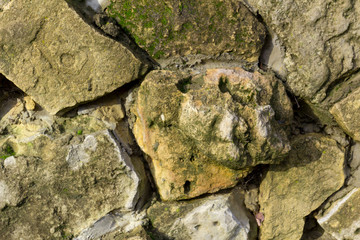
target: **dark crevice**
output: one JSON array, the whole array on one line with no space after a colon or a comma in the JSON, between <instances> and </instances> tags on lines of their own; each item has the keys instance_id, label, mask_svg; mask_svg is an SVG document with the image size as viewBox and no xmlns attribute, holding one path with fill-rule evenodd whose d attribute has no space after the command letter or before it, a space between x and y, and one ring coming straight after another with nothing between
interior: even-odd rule
<instances>
[{"instance_id":1,"label":"dark crevice","mask_svg":"<svg viewBox=\"0 0 360 240\"><path fill-rule=\"evenodd\" d=\"M189 90L189 85L192 84L192 78L190 77L187 78L179 80L176 84L175 84L178 90L183 93L187 93L190 89Z\"/></svg>"},{"instance_id":2,"label":"dark crevice","mask_svg":"<svg viewBox=\"0 0 360 240\"><path fill-rule=\"evenodd\" d=\"M138 46L132 36L125 31L115 20L109 17L104 13L97 13L93 10L85 7L85 2L80 2L72 0L66 0L68 4L73 10L77 12L80 17L89 25L96 29L100 33L120 43L124 46L131 52L139 59L153 68L159 68L159 65L145 50ZM108 31L104 30L103 26L105 26L108 24L114 27Z\"/></svg>"},{"instance_id":3,"label":"dark crevice","mask_svg":"<svg viewBox=\"0 0 360 240\"><path fill-rule=\"evenodd\" d=\"M149 223L144 227L147 233L150 238L150 239L155 240L175 240L175 238L170 237L163 233L162 233L158 230L152 225L151 221L149 221Z\"/></svg>"},{"instance_id":4,"label":"dark crevice","mask_svg":"<svg viewBox=\"0 0 360 240\"><path fill-rule=\"evenodd\" d=\"M188 194L190 192L191 188L191 182L187 180L184 184L183 186L184 190L184 194Z\"/></svg>"},{"instance_id":5,"label":"dark crevice","mask_svg":"<svg viewBox=\"0 0 360 240\"><path fill-rule=\"evenodd\" d=\"M324 230L318 223L314 216L314 213L311 214L305 217L305 223L302 238L301 236L301 240L314 240L319 238L323 235L325 231Z\"/></svg>"},{"instance_id":6,"label":"dark crevice","mask_svg":"<svg viewBox=\"0 0 360 240\"><path fill-rule=\"evenodd\" d=\"M337 86L343 83L348 81L353 76L359 73L360 73L360 68L358 68L353 70L349 72L348 72L339 78L334 81L330 83L326 90L326 97L328 97L333 90L336 90Z\"/></svg>"},{"instance_id":7,"label":"dark crevice","mask_svg":"<svg viewBox=\"0 0 360 240\"><path fill-rule=\"evenodd\" d=\"M146 76L147 75L145 75L141 77L123 85L117 89L116 88L113 92L106 93L104 95L94 99L87 101L71 107L65 108L58 112L56 115L66 117L71 117L75 116L78 108L83 106L97 104L105 100L106 99L116 96L122 96L134 89L135 89L140 86L140 85L144 80Z\"/></svg>"},{"instance_id":8,"label":"dark crevice","mask_svg":"<svg viewBox=\"0 0 360 240\"><path fill-rule=\"evenodd\" d=\"M223 93L229 92L230 93L229 89L228 88L229 82L228 78L224 77L220 77L218 86L220 91Z\"/></svg>"}]
</instances>

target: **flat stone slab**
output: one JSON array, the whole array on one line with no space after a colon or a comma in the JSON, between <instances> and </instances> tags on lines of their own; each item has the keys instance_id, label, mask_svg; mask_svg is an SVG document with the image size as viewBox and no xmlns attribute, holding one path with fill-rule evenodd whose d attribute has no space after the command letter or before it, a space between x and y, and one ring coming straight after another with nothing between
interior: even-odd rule
<instances>
[{"instance_id":1,"label":"flat stone slab","mask_svg":"<svg viewBox=\"0 0 360 240\"><path fill-rule=\"evenodd\" d=\"M360 88L358 88L344 99L334 105L330 110L330 112L334 117L336 121L344 131L357 141L360 141L360 121L357 119L360 119Z\"/></svg>"},{"instance_id":2,"label":"flat stone slab","mask_svg":"<svg viewBox=\"0 0 360 240\"><path fill-rule=\"evenodd\" d=\"M343 186L345 178L344 167L345 153L343 148L339 147L336 141L320 134L308 134L297 136L291 143L292 150L290 151L288 160L282 165L272 165L260 185L260 192L259 196L260 210L264 215L264 221L260 229L260 240L274 239L279 240L300 239L303 233L305 221L305 217L318 207L331 195Z\"/></svg>"},{"instance_id":3,"label":"flat stone slab","mask_svg":"<svg viewBox=\"0 0 360 240\"><path fill-rule=\"evenodd\" d=\"M336 239L347 239L360 240L360 208L359 204L360 200L360 188L354 188L352 189L346 189L344 196L343 196L335 201L332 201L331 205L324 211L316 216L317 220L320 225L325 231Z\"/></svg>"},{"instance_id":4,"label":"flat stone slab","mask_svg":"<svg viewBox=\"0 0 360 240\"><path fill-rule=\"evenodd\" d=\"M168 0L163 1L151 0L140 1L118 0L114 0L107 8L106 12L110 16L116 19L121 26L129 31L139 45L148 51L150 55L157 59L162 59L177 56L188 56L192 55L205 56L216 58L223 54L235 60L241 60L253 64L257 62L266 36L266 30L264 26L240 1L234 0L192 1Z\"/></svg>"},{"instance_id":5,"label":"flat stone slab","mask_svg":"<svg viewBox=\"0 0 360 240\"><path fill-rule=\"evenodd\" d=\"M72 107L83 102L90 101L111 92L125 84L141 76L147 72L149 65L141 61L127 48L120 43L107 37L88 24L63 0L55 0L45 1L37 0L31 1L17 0L0 4L3 11L0 14L0 72L30 96L50 113L55 114Z\"/></svg>"},{"instance_id":6,"label":"flat stone slab","mask_svg":"<svg viewBox=\"0 0 360 240\"><path fill-rule=\"evenodd\" d=\"M257 232L257 228L254 217L246 208L244 204L244 195L237 189L228 194L220 195L215 195L205 198L195 200L179 202L158 202L153 205L147 210L148 216L154 228L161 234L171 239L182 240L198 240L202 239L217 240L221 239L238 240L250 240L254 239Z\"/></svg>"}]
</instances>

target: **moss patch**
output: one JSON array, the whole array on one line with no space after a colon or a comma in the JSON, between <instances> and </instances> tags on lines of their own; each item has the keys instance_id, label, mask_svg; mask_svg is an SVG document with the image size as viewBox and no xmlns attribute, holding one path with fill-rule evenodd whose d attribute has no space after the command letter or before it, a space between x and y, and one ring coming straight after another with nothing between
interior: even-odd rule
<instances>
[{"instance_id":1,"label":"moss patch","mask_svg":"<svg viewBox=\"0 0 360 240\"><path fill-rule=\"evenodd\" d=\"M223 1L217 0L200 1L188 0L146 0L142 1L122 0L112 0L107 9L107 14L116 20L123 28L128 33L133 37L137 44L145 49L155 58L162 58L177 55L197 54L214 55L225 52L230 52L235 55L241 55L241 58L250 62L257 60L259 54L265 37L265 28L242 4L234 0Z\"/></svg>"}]
</instances>

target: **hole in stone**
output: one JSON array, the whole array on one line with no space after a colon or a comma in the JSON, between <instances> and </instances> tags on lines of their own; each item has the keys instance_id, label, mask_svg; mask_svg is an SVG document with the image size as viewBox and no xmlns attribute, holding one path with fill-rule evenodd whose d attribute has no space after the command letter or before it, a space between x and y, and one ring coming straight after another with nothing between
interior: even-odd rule
<instances>
[{"instance_id":1,"label":"hole in stone","mask_svg":"<svg viewBox=\"0 0 360 240\"><path fill-rule=\"evenodd\" d=\"M188 194L190 190L191 184L191 182L190 181L186 181L184 185L183 186L185 195L186 194Z\"/></svg>"},{"instance_id":2,"label":"hole in stone","mask_svg":"<svg viewBox=\"0 0 360 240\"><path fill-rule=\"evenodd\" d=\"M213 226L218 226L219 224L218 220L217 222L216 220L214 223L213 221Z\"/></svg>"},{"instance_id":3,"label":"hole in stone","mask_svg":"<svg viewBox=\"0 0 360 240\"><path fill-rule=\"evenodd\" d=\"M196 229L194 230L199 230L199 229L201 225L197 225L193 227Z\"/></svg>"},{"instance_id":4,"label":"hole in stone","mask_svg":"<svg viewBox=\"0 0 360 240\"><path fill-rule=\"evenodd\" d=\"M220 77L218 86L220 90L222 93L229 92L229 90L227 86L228 84L228 80L229 82L228 78L224 77Z\"/></svg>"},{"instance_id":5,"label":"hole in stone","mask_svg":"<svg viewBox=\"0 0 360 240\"><path fill-rule=\"evenodd\" d=\"M186 78L178 81L178 83L176 85L177 89L183 93L187 93L189 90L188 84L189 86L192 82L191 83L191 78L189 77L190 78Z\"/></svg>"},{"instance_id":6,"label":"hole in stone","mask_svg":"<svg viewBox=\"0 0 360 240\"><path fill-rule=\"evenodd\" d=\"M354 232L354 234L358 234L356 235L360 234L360 228L357 228Z\"/></svg>"}]
</instances>

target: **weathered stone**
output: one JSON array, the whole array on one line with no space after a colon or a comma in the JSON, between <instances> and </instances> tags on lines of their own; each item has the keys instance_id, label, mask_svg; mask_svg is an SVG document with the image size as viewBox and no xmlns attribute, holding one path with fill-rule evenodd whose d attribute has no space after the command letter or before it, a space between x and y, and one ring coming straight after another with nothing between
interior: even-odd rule
<instances>
[{"instance_id":1,"label":"weathered stone","mask_svg":"<svg viewBox=\"0 0 360 240\"><path fill-rule=\"evenodd\" d=\"M120 43L105 36L88 24L63 0L42 1L38 0L32 1L18 0L20 1L11 1L3 7L4 11L0 12L0 65L0 72L35 100L40 105L53 114L87 101L93 100L114 90L146 73L150 65L140 60L127 48Z\"/></svg>"},{"instance_id":2,"label":"weathered stone","mask_svg":"<svg viewBox=\"0 0 360 240\"><path fill-rule=\"evenodd\" d=\"M337 141L342 147L346 147L349 146L350 142L349 140L350 140L347 136L342 130L341 128L337 127L326 126L324 129L324 132L329 135L330 135L330 137Z\"/></svg>"},{"instance_id":3,"label":"weathered stone","mask_svg":"<svg viewBox=\"0 0 360 240\"><path fill-rule=\"evenodd\" d=\"M266 42L265 43L263 47L263 50L260 57L260 66L268 68L275 72L277 75L284 79L286 78L287 72L284 61L285 56L283 47L281 45L280 41L276 35L276 34L270 32Z\"/></svg>"},{"instance_id":4,"label":"weathered stone","mask_svg":"<svg viewBox=\"0 0 360 240\"><path fill-rule=\"evenodd\" d=\"M25 108L29 111L31 111L35 110L36 104L32 99L30 96L25 96L24 98L25 104Z\"/></svg>"},{"instance_id":5,"label":"weathered stone","mask_svg":"<svg viewBox=\"0 0 360 240\"><path fill-rule=\"evenodd\" d=\"M226 59L239 60L246 61L250 63L257 63L265 36L265 28L247 8L238 1L233 0L199 1L190 1L168 0L160 2L155 0L138 1L124 0L114 0L107 8L108 15L115 18L123 28L129 31L139 45L148 51L155 59L166 58L173 56L189 56L187 55L210 56L217 59L221 54Z\"/></svg>"},{"instance_id":6,"label":"weathered stone","mask_svg":"<svg viewBox=\"0 0 360 240\"><path fill-rule=\"evenodd\" d=\"M133 153L135 149L139 149L130 129L127 119L125 119L125 115L121 101L126 98L127 93L123 92L115 92L107 96L87 104L80 106L77 110L77 115L87 115L95 118L100 120L105 123L108 129L111 129L119 141L122 147L124 147L127 152L131 154Z\"/></svg>"},{"instance_id":7,"label":"weathered stone","mask_svg":"<svg viewBox=\"0 0 360 240\"><path fill-rule=\"evenodd\" d=\"M82 116L71 119L57 119L50 129L45 121L35 121L31 123L12 125L7 128L9 134L0 137L0 155L11 155L0 161L1 166L0 173L0 235L7 239L67 239L78 234L111 211L118 209L128 212L141 204L147 192L147 180L141 160L135 157L130 158L111 133L101 121L87 116Z\"/></svg>"},{"instance_id":8,"label":"weathered stone","mask_svg":"<svg viewBox=\"0 0 360 240\"><path fill-rule=\"evenodd\" d=\"M155 238L151 238L143 227L139 226L141 227L138 227L129 233L117 232L110 233L102 237L102 240L152 240Z\"/></svg>"},{"instance_id":9,"label":"weathered stone","mask_svg":"<svg viewBox=\"0 0 360 240\"><path fill-rule=\"evenodd\" d=\"M316 217L318 222L325 232L329 234L336 239L347 239L360 240L360 209L359 205L360 199L360 188L353 188L349 187L349 188L344 189L339 193L330 199L324 210L319 213ZM343 195L340 198L339 195Z\"/></svg>"},{"instance_id":10,"label":"weathered stone","mask_svg":"<svg viewBox=\"0 0 360 240\"><path fill-rule=\"evenodd\" d=\"M254 0L243 0L252 8L254 12L258 12L263 18L265 23L279 38L285 51L285 64L287 71L287 84L295 94L310 100L314 103L320 103L331 91L336 90L338 84L347 81L349 76L358 70L360 65L360 28L358 23L360 19L360 2L348 0L340 1L324 0L316 0L312 1L304 0L295 1L291 0L272 1Z\"/></svg>"},{"instance_id":11,"label":"weathered stone","mask_svg":"<svg viewBox=\"0 0 360 240\"><path fill-rule=\"evenodd\" d=\"M349 163L350 169L350 176L347 184L355 187L360 188L360 143L358 142L356 142L351 148L350 155L350 159Z\"/></svg>"},{"instance_id":12,"label":"weathered stone","mask_svg":"<svg viewBox=\"0 0 360 240\"><path fill-rule=\"evenodd\" d=\"M155 230L164 235L172 239L181 240L190 239L194 240L203 239L210 239L214 240L219 239L239 240L254 239L254 233L256 236L256 225L253 217L245 207L243 194L240 191L236 190L229 194L212 196L204 199L185 202L161 203L157 202L148 209L148 216Z\"/></svg>"},{"instance_id":13,"label":"weathered stone","mask_svg":"<svg viewBox=\"0 0 360 240\"><path fill-rule=\"evenodd\" d=\"M278 240L300 239L302 235L304 226L304 218L321 205L326 199L343 185L345 178L343 166L345 158L344 149L339 147L335 141L320 134L308 134L297 136L291 143L292 149L287 160L281 165L272 165L260 185L260 193L259 197L260 211L264 213L265 219L260 229L260 239L276 239Z\"/></svg>"},{"instance_id":14,"label":"weathered stone","mask_svg":"<svg viewBox=\"0 0 360 240\"><path fill-rule=\"evenodd\" d=\"M349 95L344 99L334 105L330 110L330 112L344 131L357 141L360 141L360 121L357 120L360 119L360 88L359 88Z\"/></svg>"},{"instance_id":15,"label":"weathered stone","mask_svg":"<svg viewBox=\"0 0 360 240\"><path fill-rule=\"evenodd\" d=\"M235 69L218 69L208 70L206 75L197 75L191 76L181 72L161 71L154 71L149 73L137 92L135 102L130 109L136 117L133 132L140 147L152 160L152 171L162 199L190 198L208 192L214 192L220 189L234 186L238 179L245 176L249 167L264 163L278 163L288 152L290 148L285 132L280 126L286 126L292 119L292 109L281 82L270 76L264 76L257 72L251 73L239 68Z\"/></svg>"},{"instance_id":16,"label":"weathered stone","mask_svg":"<svg viewBox=\"0 0 360 240\"><path fill-rule=\"evenodd\" d=\"M132 238L140 237L137 239L142 240L142 239L146 240L147 235L142 226L147 224L147 219L145 219L145 212L138 213L131 211L115 211L108 214L96 222L89 228L85 230L78 236L73 240L86 240L97 239L101 238L103 240L110 239L114 239L119 240L121 239L126 240Z\"/></svg>"}]
</instances>

